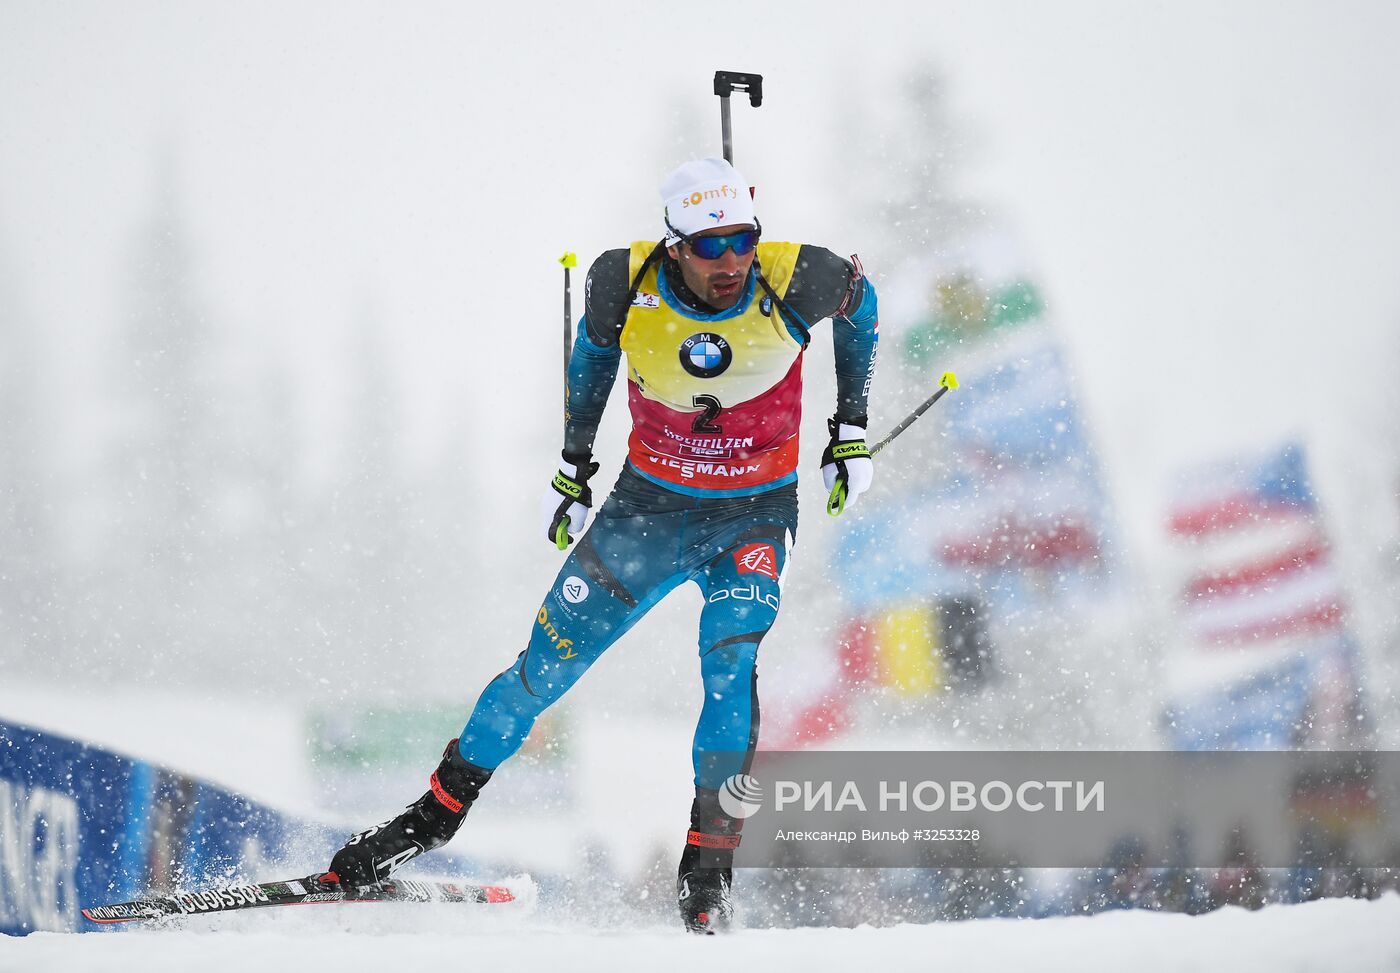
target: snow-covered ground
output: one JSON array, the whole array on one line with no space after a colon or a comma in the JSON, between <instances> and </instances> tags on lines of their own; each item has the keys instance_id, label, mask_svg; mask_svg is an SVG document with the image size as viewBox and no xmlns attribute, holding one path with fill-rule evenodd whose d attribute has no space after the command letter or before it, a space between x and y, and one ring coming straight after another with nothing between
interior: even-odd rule
<instances>
[{"instance_id":1,"label":"snow-covered ground","mask_svg":"<svg viewBox=\"0 0 1400 973\"><path fill-rule=\"evenodd\" d=\"M1031 920L984 920L919 926L742 930L724 938L696 939L639 908L604 910L605 917L581 915L574 906L546 900L533 909L517 906L332 905L182 920L167 929L121 929L82 935L40 933L22 938L0 937L0 973L39 971L216 971L313 966L340 972L442 967L521 971L709 970L741 961L761 969L848 970L862 965L881 970L1195 970L1261 971L1400 970L1400 895L1375 901L1333 900L1247 912L1230 908L1199 917L1141 912L1111 912L1092 917ZM252 725L265 734L250 742L246 721L224 718L250 704L216 694L176 696L113 689L101 694L10 683L0 688L0 714L219 780L271 803L319 817L309 773L299 742L304 730L296 712L268 703ZM597 795L586 791L565 820L507 820L512 815L481 813L466 850L539 848L555 870L570 871L566 845L603 814ZM673 823L684 811L685 786L672 795L667 784L648 779L641 809ZM589 724L576 758L591 766L595 747L608 752L625 744L608 726ZM657 730L644 743L649 750L684 751L685 738L671 739ZM627 831L636 846L650 819L642 814ZM632 871L635 864L619 854L617 863ZM242 726L242 739L225 728Z\"/></svg>"},{"instance_id":2,"label":"snow-covered ground","mask_svg":"<svg viewBox=\"0 0 1400 973\"><path fill-rule=\"evenodd\" d=\"M1114 912L1087 918L988 920L892 928L752 930L702 940L668 928L593 929L561 922L546 912L516 917L482 908L333 906L233 917L192 919L184 929L86 935L36 934L23 939L0 939L0 973L27 971L138 971L142 973L268 969L355 971L454 969L506 971L709 971L738 964L752 970L923 970L1154 971L1400 971L1400 895L1375 901L1333 900L1247 912L1232 908L1197 917L1139 912Z\"/></svg>"}]
</instances>

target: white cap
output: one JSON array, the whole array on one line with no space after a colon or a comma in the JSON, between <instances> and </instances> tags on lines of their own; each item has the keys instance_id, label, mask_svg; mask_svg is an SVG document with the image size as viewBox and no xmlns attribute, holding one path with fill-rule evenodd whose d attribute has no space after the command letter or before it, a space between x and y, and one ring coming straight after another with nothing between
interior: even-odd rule
<instances>
[{"instance_id":1,"label":"white cap","mask_svg":"<svg viewBox=\"0 0 1400 973\"><path fill-rule=\"evenodd\" d=\"M746 224L757 225L749 182L724 158L706 158L685 163L668 175L662 183L660 192L665 208L665 215L671 226L688 236L714 227ZM665 243L670 246L680 242L680 238L668 228Z\"/></svg>"}]
</instances>

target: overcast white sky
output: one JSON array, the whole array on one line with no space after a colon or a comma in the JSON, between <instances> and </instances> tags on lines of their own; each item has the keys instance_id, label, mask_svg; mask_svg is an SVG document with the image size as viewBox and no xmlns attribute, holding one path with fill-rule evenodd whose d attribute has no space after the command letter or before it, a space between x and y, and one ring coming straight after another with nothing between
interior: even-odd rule
<instances>
[{"instance_id":1,"label":"overcast white sky","mask_svg":"<svg viewBox=\"0 0 1400 973\"><path fill-rule=\"evenodd\" d=\"M769 94L761 113L735 109L739 163L764 194L761 211L771 235L860 250L862 229L834 200L889 173L839 171L838 120L890 96L895 75L922 60L941 66L978 151L965 183L1014 231L1072 347L1084 399L1129 520L1153 521L1165 476L1183 462L1295 432L1307 437L1342 520L1363 509L1393 518L1396 333L1400 317L1400 72L1394 57L1400 7L1385 3L488 4L7 3L0 7L0 257L13 273L19 302L44 335L46 384L64 412L65 456L81 456L103 433L84 417L123 310L131 246L164 172L174 173L210 314L239 334L229 360L252 380L272 362L294 374L313 425L338 415L350 325L368 303L386 328L412 449L426 456L457 440L466 414L502 429L482 441L517 450L520 472L503 493L546 476L557 420L558 253L572 247L585 263L601 250L653 231L661 169L718 144L713 69L762 71Z\"/></svg>"}]
</instances>

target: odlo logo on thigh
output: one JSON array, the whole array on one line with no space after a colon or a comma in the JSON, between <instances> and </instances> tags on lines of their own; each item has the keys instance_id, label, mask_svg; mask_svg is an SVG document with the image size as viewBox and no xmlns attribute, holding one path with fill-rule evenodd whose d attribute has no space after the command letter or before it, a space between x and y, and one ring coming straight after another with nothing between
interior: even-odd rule
<instances>
[{"instance_id":1,"label":"odlo logo on thigh","mask_svg":"<svg viewBox=\"0 0 1400 973\"><path fill-rule=\"evenodd\" d=\"M550 621L547 607L541 607L537 617L537 621L559 654L560 661L568 660L578 655L572 648L573 640L561 637L561 634Z\"/></svg>"},{"instance_id":2,"label":"odlo logo on thigh","mask_svg":"<svg viewBox=\"0 0 1400 973\"><path fill-rule=\"evenodd\" d=\"M726 600L747 601L765 604L776 611L780 608L780 598L776 592L766 593L755 583L751 583L745 588L718 589L709 596L706 603L711 604Z\"/></svg>"},{"instance_id":3,"label":"odlo logo on thigh","mask_svg":"<svg viewBox=\"0 0 1400 973\"><path fill-rule=\"evenodd\" d=\"M771 543L752 543L741 548L734 553L737 574L756 573L776 581L778 577L776 562L776 551Z\"/></svg>"}]
</instances>

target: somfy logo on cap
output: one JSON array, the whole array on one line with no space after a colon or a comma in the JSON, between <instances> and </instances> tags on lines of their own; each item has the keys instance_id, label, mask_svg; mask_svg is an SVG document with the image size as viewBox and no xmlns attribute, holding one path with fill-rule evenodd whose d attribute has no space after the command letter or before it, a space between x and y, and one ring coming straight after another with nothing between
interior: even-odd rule
<instances>
[{"instance_id":1,"label":"somfy logo on cap","mask_svg":"<svg viewBox=\"0 0 1400 973\"><path fill-rule=\"evenodd\" d=\"M716 200L739 199L740 195L738 189L725 184L720 186L694 191L688 196L683 198L681 203L682 209L692 206L698 206L707 200ZM723 210L720 210L719 216L723 216ZM713 217L715 213L708 214Z\"/></svg>"},{"instance_id":2,"label":"somfy logo on cap","mask_svg":"<svg viewBox=\"0 0 1400 973\"><path fill-rule=\"evenodd\" d=\"M723 811L732 817L742 819L749 817L761 809L763 793L762 786L754 777L744 774L737 774L726 779L718 791L718 801Z\"/></svg>"}]
</instances>

